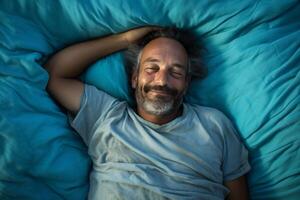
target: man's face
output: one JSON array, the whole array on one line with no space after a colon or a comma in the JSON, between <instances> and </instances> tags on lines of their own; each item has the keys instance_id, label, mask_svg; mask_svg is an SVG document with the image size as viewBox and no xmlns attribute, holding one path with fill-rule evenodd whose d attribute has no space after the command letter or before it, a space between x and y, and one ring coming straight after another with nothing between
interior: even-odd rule
<instances>
[{"instance_id":1,"label":"man's face","mask_svg":"<svg viewBox=\"0 0 300 200\"><path fill-rule=\"evenodd\" d=\"M135 90L135 95L138 109L149 114L157 116L165 116L173 114L177 112L182 102L189 80L187 73L188 59L187 54L183 46L178 41L168 38L161 37L153 40L147 44L144 48L140 59L138 72L134 73L132 79L132 86Z\"/></svg>"}]
</instances>

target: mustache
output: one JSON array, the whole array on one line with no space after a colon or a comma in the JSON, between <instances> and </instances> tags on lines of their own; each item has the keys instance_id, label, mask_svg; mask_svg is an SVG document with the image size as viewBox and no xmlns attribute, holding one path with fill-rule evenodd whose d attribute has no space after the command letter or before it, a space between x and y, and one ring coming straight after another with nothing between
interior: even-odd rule
<instances>
[{"instance_id":1,"label":"mustache","mask_svg":"<svg viewBox=\"0 0 300 200\"><path fill-rule=\"evenodd\" d=\"M155 85L154 86L150 85L145 85L144 88L145 93L147 93L152 90L165 92L166 93L171 95L174 96L177 94L177 90L175 89L173 89L167 86L163 86Z\"/></svg>"}]
</instances>

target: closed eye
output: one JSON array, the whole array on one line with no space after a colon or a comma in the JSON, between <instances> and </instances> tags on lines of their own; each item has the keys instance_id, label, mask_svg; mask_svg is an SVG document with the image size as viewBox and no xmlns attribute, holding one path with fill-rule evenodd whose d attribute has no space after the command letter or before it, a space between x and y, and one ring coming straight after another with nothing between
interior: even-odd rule
<instances>
[{"instance_id":1,"label":"closed eye","mask_svg":"<svg viewBox=\"0 0 300 200\"><path fill-rule=\"evenodd\" d=\"M185 73L185 72L182 68L176 67L170 69L170 73L173 77L178 79L183 77Z\"/></svg>"},{"instance_id":2,"label":"closed eye","mask_svg":"<svg viewBox=\"0 0 300 200\"><path fill-rule=\"evenodd\" d=\"M175 78L182 78L183 76L183 74L181 72L171 71L171 75Z\"/></svg>"},{"instance_id":3,"label":"closed eye","mask_svg":"<svg viewBox=\"0 0 300 200\"><path fill-rule=\"evenodd\" d=\"M159 69L159 67L158 66L154 64L155 65L146 66L145 68L145 72L149 73L153 73L158 71Z\"/></svg>"}]
</instances>

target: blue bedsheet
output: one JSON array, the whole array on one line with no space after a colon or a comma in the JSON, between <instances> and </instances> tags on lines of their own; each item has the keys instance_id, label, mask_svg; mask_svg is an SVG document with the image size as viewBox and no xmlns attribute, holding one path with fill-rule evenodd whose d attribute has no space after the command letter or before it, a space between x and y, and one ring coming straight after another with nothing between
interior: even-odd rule
<instances>
[{"instance_id":1,"label":"blue bedsheet","mask_svg":"<svg viewBox=\"0 0 300 200\"><path fill-rule=\"evenodd\" d=\"M84 144L68 124L64 110L55 103L45 90L48 76L42 65L52 53L72 43L96 37L119 32L135 27L149 24L164 26L176 26L195 30L206 49L203 59L209 73L206 79L192 82L186 101L220 109L232 119L250 153L250 161L252 168L248 178L251 199L299 199L300 195L300 39L300 4L298 0L272 1L246 0L214 1L184 0L150 0L146 1L126 0L103 1L99 0L79 1L47 1L1 0L0 5L0 199L50 199L85 199L88 191L88 175L91 165ZM121 99L130 100L127 89L127 81L122 63L122 53L118 53L99 61L82 76L84 80Z\"/></svg>"}]
</instances>

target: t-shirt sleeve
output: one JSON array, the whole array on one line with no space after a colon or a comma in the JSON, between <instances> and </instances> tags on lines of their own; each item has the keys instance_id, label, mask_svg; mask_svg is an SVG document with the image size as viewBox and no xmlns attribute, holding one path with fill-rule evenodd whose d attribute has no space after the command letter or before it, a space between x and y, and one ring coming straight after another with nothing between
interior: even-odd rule
<instances>
[{"instance_id":1,"label":"t-shirt sleeve","mask_svg":"<svg viewBox=\"0 0 300 200\"><path fill-rule=\"evenodd\" d=\"M241 141L240 138L232 124L230 120L224 115L222 120L223 124L222 128L224 139L223 160L223 180L226 181L230 181L240 177L244 175L248 172L249 172L251 168L248 159L248 152L244 145Z\"/></svg>"},{"instance_id":2,"label":"t-shirt sleeve","mask_svg":"<svg viewBox=\"0 0 300 200\"><path fill-rule=\"evenodd\" d=\"M80 108L75 117L69 114L69 120L70 124L78 133L82 138L87 145L89 145L90 140L93 136L94 131L97 121L97 126L101 125L101 122L99 125L98 121L103 119L107 114L115 105L119 103L117 99L109 95L104 92L99 90L94 86L85 84L83 93L81 99Z\"/></svg>"}]
</instances>

